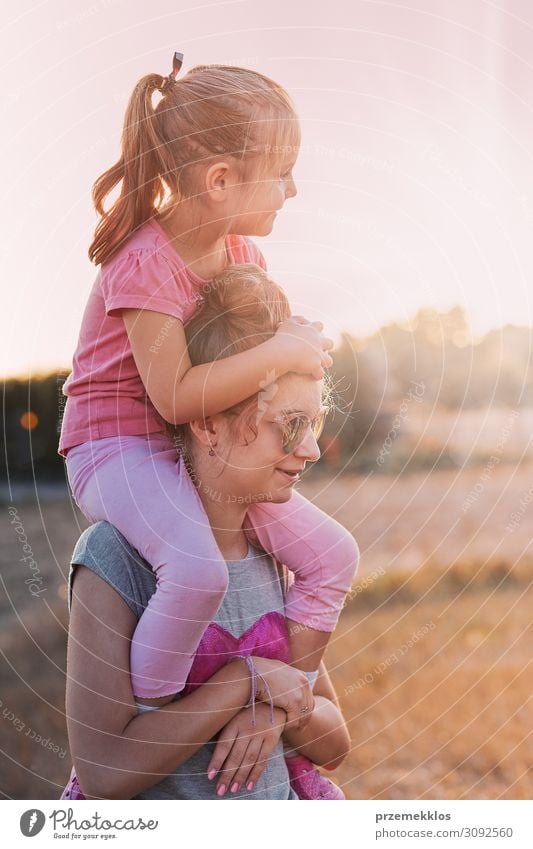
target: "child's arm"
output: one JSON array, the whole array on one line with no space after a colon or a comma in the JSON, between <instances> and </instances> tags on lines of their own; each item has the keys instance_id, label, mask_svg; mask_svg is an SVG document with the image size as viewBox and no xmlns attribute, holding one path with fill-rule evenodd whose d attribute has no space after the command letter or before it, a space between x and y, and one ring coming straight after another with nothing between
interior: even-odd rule
<instances>
[{"instance_id":1,"label":"child's arm","mask_svg":"<svg viewBox=\"0 0 533 849\"><path fill-rule=\"evenodd\" d=\"M159 414L170 423L176 425L218 413L258 392L262 385L290 371L313 374L316 379L323 377L324 371L332 362L327 352L333 345L332 341L321 335L318 323L301 323L295 318L285 320L271 339L246 351L214 362L196 366L191 366L183 323L176 318L162 313L139 309L123 308L122 314L136 365L148 395Z\"/></svg>"}]
</instances>

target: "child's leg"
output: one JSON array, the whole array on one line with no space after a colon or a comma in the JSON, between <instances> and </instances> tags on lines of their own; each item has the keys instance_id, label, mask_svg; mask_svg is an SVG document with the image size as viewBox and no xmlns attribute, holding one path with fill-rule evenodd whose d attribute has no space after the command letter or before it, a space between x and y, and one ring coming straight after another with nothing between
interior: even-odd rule
<instances>
[{"instance_id":1,"label":"child's leg","mask_svg":"<svg viewBox=\"0 0 533 849\"><path fill-rule=\"evenodd\" d=\"M351 586L359 561L359 549L352 535L340 524L294 490L289 501L279 504L268 502L256 503L248 510L247 521L263 548L283 563L294 573L295 579L287 595L285 607L291 638L294 665L307 670L317 669L330 636L335 628L345 597Z\"/></svg>"},{"instance_id":2,"label":"child's leg","mask_svg":"<svg viewBox=\"0 0 533 849\"><path fill-rule=\"evenodd\" d=\"M107 520L117 528L150 564L156 573L157 587L139 621L133 635L131 649L131 673L134 695L144 698L157 698L177 693L184 687L197 647L206 628L213 619L226 593L228 578L227 567L214 538L200 498L170 439L152 436L148 439L141 437L116 437L94 441L75 448L67 455L67 467L75 500L90 521Z\"/></svg>"}]
</instances>

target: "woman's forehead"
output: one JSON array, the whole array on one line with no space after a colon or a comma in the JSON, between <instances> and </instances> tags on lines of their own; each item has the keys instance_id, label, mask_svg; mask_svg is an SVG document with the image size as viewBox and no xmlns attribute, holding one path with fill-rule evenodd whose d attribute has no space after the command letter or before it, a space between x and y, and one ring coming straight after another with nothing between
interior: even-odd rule
<instances>
[{"instance_id":1,"label":"woman's forehead","mask_svg":"<svg viewBox=\"0 0 533 849\"><path fill-rule=\"evenodd\" d=\"M323 381L315 379L311 376L291 373L282 376L268 386L264 390L270 413L275 414L293 412L301 412L312 418L318 413L322 405Z\"/></svg>"}]
</instances>

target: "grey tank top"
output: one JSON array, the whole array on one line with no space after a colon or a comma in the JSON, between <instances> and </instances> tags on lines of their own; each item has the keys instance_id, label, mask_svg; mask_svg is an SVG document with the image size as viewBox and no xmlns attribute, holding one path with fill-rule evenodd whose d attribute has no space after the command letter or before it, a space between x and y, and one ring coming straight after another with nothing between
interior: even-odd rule
<instances>
[{"instance_id":1,"label":"grey tank top","mask_svg":"<svg viewBox=\"0 0 533 849\"><path fill-rule=\"evenodd\" d=\"M68 581L68 606L70 611L73 583L76 565L83 565L91 569L116 590L138 619L156 588L156 577L150 566L113 525L102 521L91 526L83 532L76 545L71 560ZM299 799L291 788L283 752L283 738L280 739L254 789L250 792L244 788L234 794L228 793L219 798L215 792L215 781L207 779L207 768L215 747L215 737L198 750L193 756L160 782L137 795L135 799L179 799L224 801L230 799L280 800ZM228 590L214 620L238 639L258 618L271 611L284 612L283 594L277 569L269 555L250 545L247 556L243 560L227 562L229 577Z\"/></svg>"}]
</instances>

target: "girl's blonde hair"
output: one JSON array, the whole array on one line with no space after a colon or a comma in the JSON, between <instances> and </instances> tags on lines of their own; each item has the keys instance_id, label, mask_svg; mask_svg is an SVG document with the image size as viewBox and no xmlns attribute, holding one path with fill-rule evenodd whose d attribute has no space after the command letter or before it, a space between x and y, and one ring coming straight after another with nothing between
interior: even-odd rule
<instances>
[{"instance_id":1,"label":"girl's blonde hair","mask_svg":"<svg viewBox=\"0 0 533 849\"><path fill-rule=\"evenodd\" d=\"M300 139L298 119L292 101L283 87L259 72L239 67L220 65L200 65L194 67L183 77L171 82L159 74L149 74L139 79L129 100L125 114L121 146L122 151L118 162L99 177L93 187L93 203L100 218L88 253L90 260L98 265L106 261L136 229L156 214L169 190L177 199L195 197L199 171L214 156L231 157L242 162L245 177L249 159L265 162L264 156L274 155L278 159L289 150L297 151ZM104 210L104 201L113 189L122 182L120 193L108 210ZM164 94L154 111L152 100L154 92L163 90Z\"/></svg>"}]
</instances>

